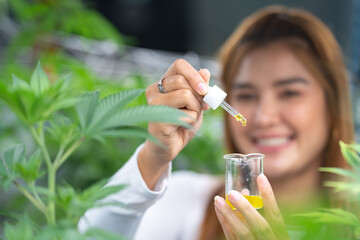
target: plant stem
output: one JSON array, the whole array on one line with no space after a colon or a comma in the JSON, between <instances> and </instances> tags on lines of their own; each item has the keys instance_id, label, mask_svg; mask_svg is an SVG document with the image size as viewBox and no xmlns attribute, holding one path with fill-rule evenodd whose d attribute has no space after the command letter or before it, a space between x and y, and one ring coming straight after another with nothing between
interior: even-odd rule
<instances>
[{"instance_id":1,"label":"plant stem","mask_svg":"<svg viewBox=\"0 0 360 240\"><path fill-rule=\"evenodd\" d=\"M49 154L45 144L44 131L43 126L43 122L40 122L38 128L39 134L33 126L30 126L31 132L35 140L38 144L41 149L44 156L47 167L48 173L48 188L52 196L55 196L56 190L56 169L53 165ZM50 196L48 199L48 207L49 215L48 222L53 225L57 224L56 223L56 219L55 204L53 197Z\"/></svg>"},{"instance_id":2,"label":"plant stem","mask_svg":"<svg viewBox=\"0 0 360 240\"><path fill-rule=\"evenodd\" d=\"M85 139L86 138L81 138L79 139L71 145L63 155L55 160L54 163L54 168L57 169L61 166L74 151L82 144Z\"/></svg>"},{"instance_id":3,"label":"plant stem","mask_svg":"<svg viewBox=\"0 0 360 240\"><path fill-rule=\"evenodd\" d=\"M48 152L44 142L43 136L43 132L42 135L41 133L42 137L40 137L36 130L33 126L30 126L30 129L33 136L35 140L41 149L43 153L45 160L48 169L51 168L52 162L51 164L51 159ZM42 126L42 123L40 123L38 124ZM41 126L41 131L43 131L42 128Z\"/></svg>"},{"instance_id":4,"label":"plant stem","mask_svg":"<svg viewBox=\"0 0 360 240\"><path fill-rule=\"evenodd\" d=\"M43 202L36 199L22 186L16 181L14 179L13 183L28 200L44 214L48 222L50 220L49 217L48 211L47 207L43 204Z\"/></svg>"},{"instance_id":5,"label":"plant stem","mask_svg":"<svg viewBox=\"0 0 360 240\"><path fill-rule=\"evenodd\" d=\"M45 206L45 205L42 200L39 196L35 189L36 187L35 188L35 184L36 183L32 182L29 184L31 189L32 189L32 192L36 200L41 203L41 204Z\"/></svg>"},{"instance_id":6,"label":"plant stem","mask_svg":"<svg viewBox=\"0 0 360 240\"><path fill-rule=\"evenodd\" d=\"M56 187L56 170L54 166L52 166L48 171L48 187L51 194L55 197ZM50 217L50 224L56 225L56 220L55 203L54 198L50 196L48 200L48 205Z\"/></svg>"}]
</instances>

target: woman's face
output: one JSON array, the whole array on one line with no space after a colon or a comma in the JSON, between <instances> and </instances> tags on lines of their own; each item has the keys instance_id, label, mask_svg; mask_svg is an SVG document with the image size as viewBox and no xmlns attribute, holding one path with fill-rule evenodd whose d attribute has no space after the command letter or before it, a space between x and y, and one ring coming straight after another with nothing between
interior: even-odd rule
<instances>
[{"instance_id":1,"label":"woman's face","mask_svg":"<svg viewBox=\"0 0 360 240\"><path fill-rule=\"evenodd\" d=\"M318 167L321 161L320 157L327 141L328 133L328 125L324 93L319 83L288 48L278 43L274 43L265 47L254 50L247 54L240 65L234 80L231 93L229 95L230 104L242 114L247 120L247 126L244 127L232 117L227 120L230 125L232 137L238 149L245 153L257 152L265 154L264 165L265 174L269 177L275 178L297 173Z\"/></svg>"}]
</instances>

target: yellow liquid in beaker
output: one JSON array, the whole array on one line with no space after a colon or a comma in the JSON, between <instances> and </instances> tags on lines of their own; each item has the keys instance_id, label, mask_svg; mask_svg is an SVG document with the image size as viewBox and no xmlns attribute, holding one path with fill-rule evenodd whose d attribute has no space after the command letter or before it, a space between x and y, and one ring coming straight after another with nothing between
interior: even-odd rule
<instances>
[{"instance_id":1,"label":"yellow liquid in beaker","mask_svg":"<svg viewBox=\"0 0 360 240\"><path fill-rule=\"evenodd\" d=\"M250 203L254 208L259 209L263 207L263 201L261 197L262 196L245 195L243 195ZM228 199L228 195L226 195L226 201L229 206L235 211L236 209L230 202Z\"/></svg>"},{"instance_id":2,"label":"yellow liquid in beaker","mask_svg":"<svg viewBox=\"0 0 360 240\"><path fill-rule=\"evenodd\" d=\"M238 114L234 116L236 119L236 120L241 122L243 126L246 126L246 122L247 123L245 118L239 113L240 114Z\"/></svg>"}]
</instances>

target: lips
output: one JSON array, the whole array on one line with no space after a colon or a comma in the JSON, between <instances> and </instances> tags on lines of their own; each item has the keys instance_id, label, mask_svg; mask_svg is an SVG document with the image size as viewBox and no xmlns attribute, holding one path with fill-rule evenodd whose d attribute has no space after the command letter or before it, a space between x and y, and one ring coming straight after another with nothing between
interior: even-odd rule
<instances>
[{"instance_id":1,"label":"lips","mask_svg":"<svg viewBox=\"0 0 360 240\"><path fill-rule=\"evenodd\" d=\"M258 148L260 152L276 152L282 150L288 146L292 141L293 137L285 136L278 136L274 137L258 137L252 140L255 145L257 149Z\"/></svg>"}]
</instances>

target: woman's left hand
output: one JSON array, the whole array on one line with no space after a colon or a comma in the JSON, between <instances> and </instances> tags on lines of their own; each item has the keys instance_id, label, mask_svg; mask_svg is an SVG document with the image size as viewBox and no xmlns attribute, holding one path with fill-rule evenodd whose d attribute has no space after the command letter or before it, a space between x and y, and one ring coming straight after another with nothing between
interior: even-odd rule
<instances>
[{"instance_id":1,"label":"woman's left hand","mask_svg":"<svg viewBox=\"0 0 360 240\"><path fill-rule=\"evenodd\" d=\"M288 233L287 233L283 219L277 205L272 189L265 175L261 174L257 180L263 201L264 207L264 216L261 215L248 201L243 195L236 191L231 191L228 195L228 199L237 210L237 212L232 210L231 208L224 199L218 196L215 197L215 210L224 232L227 239L264 239L269 240L274 239L289 239Z\"/></svg>"}]
</instances>

